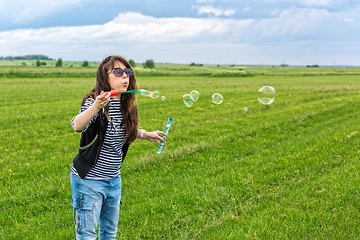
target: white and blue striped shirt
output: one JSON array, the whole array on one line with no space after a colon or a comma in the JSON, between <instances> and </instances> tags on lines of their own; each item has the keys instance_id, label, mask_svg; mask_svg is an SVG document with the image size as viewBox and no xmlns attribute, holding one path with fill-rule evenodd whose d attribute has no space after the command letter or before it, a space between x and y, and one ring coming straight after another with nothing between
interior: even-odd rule
<instances>
[{"instance_id":1,"label":"white and blue striped shirt","mask_svg":"<svg viewBox=\"0 0 360 240\"><path fill-rule=\"evenodd\" d=\"M123 117L121 113L120 107L121 101L118 99L112 99L111 97L109 104L109 119L107 127L103 144L100 150L99 157L94 167L90 171L84 179L101 180L109 180L119 176L122 162L122 148L126 141L127 136L124 131L123 121ZM87 109L91 106L92 102L89 97L81 108L79 114ZM98 113L90 122L83 131L85 131L90 125L93 122L99 117ZM76 170L72 165L71 169L71 173L78 175ZM75 117L74 117L72 121L73 122Z\"/></svg>"}]
</instances>

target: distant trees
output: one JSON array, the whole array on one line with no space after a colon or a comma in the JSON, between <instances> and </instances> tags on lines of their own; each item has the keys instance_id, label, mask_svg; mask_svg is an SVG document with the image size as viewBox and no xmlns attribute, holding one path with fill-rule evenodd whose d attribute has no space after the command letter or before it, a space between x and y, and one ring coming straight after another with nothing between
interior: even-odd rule
<instances>
[{"instance_id":1,"label":"distant trees","mask_svg":"<svg viewBox=\"0 0 360 240\"><path fill-rule=\"evenodd\" d=\"M318 64L314 64L312 65L308 65L305 67L319 67L319 65Z\"/></svg>"},{"instance_id":2,"label":"distant trees","mask_svg":"<svg viewBox=\"0 0 360 240\"><path fill-rule=\"evenodd\" d=\"M135 67L136 65L135 61L132 59L130 59L129 62L132 67Z\"/></svg>"},{"instance_id":3,"label":"distant trees","mask_svg":"<svg viewBox=\"0 0 360 240\"><path fill-rule=\"evenodd\" d=\"M38 66L38 67L47 65L46 62L42 62L39 60L36 61L36 66Z\"/></svg>"},{"instance_id":4,"label":"distant trees","mask_svg":"<svg viewBox=\"0 0 360 240\"><path fill-rule=\"evenodd\" d=\"M55 66L58 67L62 67L63 65L62 59L60 58L59 58L56 63Z\"/></svg>"},{"instance_id":5,"label":"distant trees","mask_svg":"<svg viewBox=\"0 0 360 240\"><path fill-rule=\"evenodd\" d=\"M0 57L1 60L11 60L9 61L18 60L52 60L54 59L47 57L49 56L44 55L34 54L32 55L16 56L10 56Z\"/></svg>"},{"instance_id":6,"label":"distant trees","mask_svg":"<svg viewBox=\"0 0 360 240\"><path fill-rule=\"evenodd\" d=\"M86 59L85 62L84 60L81 66L84 67L89 67L89 63Z\"/></svg>"},{"instance_id":7,"label":"distant trees","mask_svg":"<svg viewBox=\"0 0 360 240\"><path fill-rule=\"evenodd\" d=\"M150 68L151 69L155 68L155 64L153 60L154 59L149 59L144 62L146 63L143 63L143 67L146 68Z\"/></svg>"},{"instance_id":8,"label":"distant trees","mask_svg":"<svg viewBox=\"0 0 360 240\"><path fill-rule=\"evenodd\" d=\"M193 62L188 66L203 66L203 64L198 64L197 62L197 64Z\"/></svg>"}]
</instances>

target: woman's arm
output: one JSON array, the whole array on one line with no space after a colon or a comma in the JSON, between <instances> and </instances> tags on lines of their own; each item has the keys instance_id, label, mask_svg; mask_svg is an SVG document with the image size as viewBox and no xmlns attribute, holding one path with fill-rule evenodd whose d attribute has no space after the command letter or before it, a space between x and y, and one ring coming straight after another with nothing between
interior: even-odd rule
<instances>
[{"instance_id":1,"label":"woman's arm","mask_svg":"<svg viewBox=\"0 0 360 240\"><path fill-rule=\"evenodd\" d=\"M137 132L137 137L141 139L144 139L155 142L159 144L163 139L163 132L159 131L148 132L143 129L138 129Z\"/></svg>"},{"instance_id":2,"label":"woman's arm","mask_svg":"<svg viewBox=\"0 0 360 240\"><path fill-rule=\"evenodd\" d=\"M78 132L83 130L90 122L95 116L101 108L105 107L108 103L110 99L110 93L106 93L108 94L102 92L101 94L97 96L94 103L86 110L75 117L73 123L73 129Z\"/></svg>"}]
</instances>

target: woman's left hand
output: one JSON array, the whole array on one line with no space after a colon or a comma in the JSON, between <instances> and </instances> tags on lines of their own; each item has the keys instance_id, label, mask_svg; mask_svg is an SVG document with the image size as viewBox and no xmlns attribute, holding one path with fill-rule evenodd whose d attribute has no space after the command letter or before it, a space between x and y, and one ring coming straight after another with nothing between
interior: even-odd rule
<instances>
[{"instance_id":1,"label":"woman's left hand","mask_svg":"<svg viewBox=\"0 0 360 240\"><path fill-rule=\"evenodd\" d=\"M163 136L163 132L159 131L154 131L152 132L145 132L144 135L144 139L148 139L147 140L155 142L159 144L164 138L161 136Z\"/></svg>"}]
</instances>

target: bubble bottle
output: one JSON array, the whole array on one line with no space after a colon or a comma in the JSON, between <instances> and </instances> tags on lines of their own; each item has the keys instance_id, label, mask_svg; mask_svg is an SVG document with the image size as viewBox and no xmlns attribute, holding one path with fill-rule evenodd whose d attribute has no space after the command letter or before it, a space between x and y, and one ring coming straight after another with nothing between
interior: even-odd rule
<instances>
[{"instance_id":1,"label":"bubble bottle","mask_svg":"<svg viewBox=\"0 0 360 240\"><path fill-rule=\"evenodd\" d=\"M167 122L165 129L163 133L163 138L164 140L160 141L157 151L157 152L159 155L162 151L163 147L165 143L165 140L171 125L172 124L172 120L174 120L170 117Z\"/></svg>"}]
</instances>

